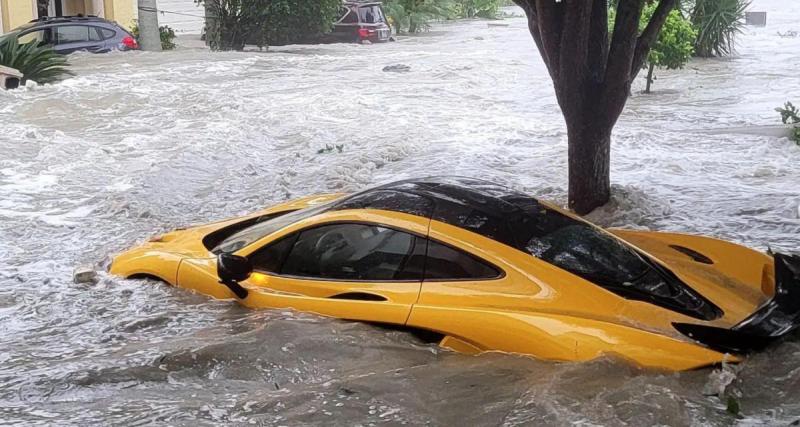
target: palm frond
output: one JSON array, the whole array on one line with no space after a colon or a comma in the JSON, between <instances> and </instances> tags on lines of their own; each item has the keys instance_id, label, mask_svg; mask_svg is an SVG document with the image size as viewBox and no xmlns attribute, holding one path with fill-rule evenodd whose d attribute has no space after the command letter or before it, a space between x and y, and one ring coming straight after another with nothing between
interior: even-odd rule
<instances>
[{"instance_id":1,"label":"palm frond","mask_svg":"<svg viewBox=\"0 0 800 427\"><path fill-rule=\"evenodd\" d=\"M69 64L65 56L56 53L50 46L41 45L34 41L20 45L15 37L0 38L0 64L18 70L23 74L22 85L29 81L34 81L40 84L52 83L72 74L67 68Z\"/></svg>"},{"instance_id":2,"label":"palm frond","mask_svg":"<svg viewBox=\"0 0 800 427\"><path fill-rule=\"evenodd\" d=\"M696 0L691 15L691 19L698 32L695 47L696 54L701 57L722 56L727 56L735 54L735 37L741 33L744 25L743 20L746 8L750 5L750 0Z\"/></svg>"}]
</instances>

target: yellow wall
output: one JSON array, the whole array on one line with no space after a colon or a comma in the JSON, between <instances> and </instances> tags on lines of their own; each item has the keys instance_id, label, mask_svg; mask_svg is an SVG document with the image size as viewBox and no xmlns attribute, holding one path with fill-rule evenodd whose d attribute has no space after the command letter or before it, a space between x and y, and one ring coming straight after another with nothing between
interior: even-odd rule
<instances>
[{"instance_id":1,"label":"yellow wall","mask_svg":"<svg viewBox=\"0 0 800 427\"><path fill-rule=\"evenodd\" d=\"M137 4L137 0L103 0L105 14L105 18L111 20L115 21L126 29L130 29L133 22L137 17L136 8Z\"/></svg>"},{"instance_id":2,"label":"yellow wall","mask_svg":"<svg viewBox=\"0 0 800 427\"><path fill-rule=\"evenodd\" d=\"M103 0L95 2L91 0L63 0L63 15L75 15L79 14L100 16L118 23L124 27L129 29L137 16L136 9L137 0ZM0 33L7 32L36 18L36 0L0 0ZM102 4L102 10L95 10L94 4L98 5Z\"/></svg>"},{"instance_id":3,"label":"yellow wall","mask_svg":"<svg viewBox=\"0 0 800 427\"><path fill-rule=\"evenodd\" d=\"M7 32L21 25L26 23L35 18L35 0L31 1L27 0L0 0L0 8L2 8L2 27L4 32Z\"/></svg>"},{"instance_id":4,"label":"yellow wall","mask_svg":"<svg viewBox=\"0 0 800 427\"><path fill-rule=\"evenodd\" d=\"M130 29L133 22L137 17L136 0L111 0L110 3L113 3L113 15L109 15L107 5L106 8L106 19L115 21L126 29ZM107 0L106 5L110 2Z\"/></svg>"},{"instance_id":5,"label":"yellow wall","mask_svg":"<svg viewBox=\"0 0 800 427\"><path fill-rule=\"evenodd\" d=\"M62 11L65 16L74 16L80 14L85 15L87 13L84 0L64 0L62 4L63 9Z\"/></svg>"}]
</instances>

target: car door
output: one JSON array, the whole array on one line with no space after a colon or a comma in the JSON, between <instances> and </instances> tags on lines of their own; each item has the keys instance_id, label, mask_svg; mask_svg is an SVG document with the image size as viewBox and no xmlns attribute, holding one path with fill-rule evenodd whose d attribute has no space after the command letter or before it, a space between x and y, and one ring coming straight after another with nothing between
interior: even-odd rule
<instances>
[{"instance_id":1,"label":"car door","mask_svg":"<svg viewBox=\"0 0 800 427\"><path fill-rule=\"evenodd\" d=\"M425 238L403 230L372 223L337 222L314 226L297 231L274 241L249 255L255 271L243 285L250 289L250 295L242 303L256 307L287 307L342 318L404 325L419 295L424 256Z\"/></svg>"},{"instance_id":2,"label":"car door","mask_svg":"<svg viewBox=\"0 0 800 427\"><path fill-rule=\"evenodd\" d=\"M440 345L466 353L476 353L490 348L503 349L499 347L488 347L483 344L504 335L521 332L507 329L509 322L497 321L494 313L504 311L506 307L517 305L525 308L534 289L527 289L528 280L512 270L508 272L484 259L457 246L437 239L444 236L432 233L427 245L421 294L407 322L407 326L437 331L445 335ZM494 253L496 248L483 246L482 248ZM434 221L431 226L432 231L436 225Z\"/></svg>"},{"instance_id":3,"label":"car door","mask_svg":"<svg viewBox=\"0 0 800 427\"><path fill-rule=\"evenodd\" d=\"M68 24L54 27L53 29L54 33L55 49L58 53L67 54L82 50L97 53L106 51L105 45L102 35L98 32L96 27L87 25Z\"/></svg>"}]
</instances>

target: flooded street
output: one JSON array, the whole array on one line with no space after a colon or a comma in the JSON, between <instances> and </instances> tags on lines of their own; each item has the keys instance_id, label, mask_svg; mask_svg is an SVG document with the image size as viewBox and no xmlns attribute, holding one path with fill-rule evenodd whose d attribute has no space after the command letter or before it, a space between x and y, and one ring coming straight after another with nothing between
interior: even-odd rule
<instances>
[{"instance_id":1,"label":"flooded street","mask_svg":"<svg viewBox=\"0 0 800 427\"><path fill-rule=\"evenodd\" d=\"M406 333L286 311L253 311L152 282L123 280L103 272L111 256L159 232L247 213L286 199L314 193L349 191L400 178L452 174L491 179L563 204L566 199L566 133L549 78L522 19L512 17L493 27L482 20L438 25L430 33L383 45L288 46L263 52L217 53L187 48L167 53L76 54L69 58L77 75L57 84L0 93L0 424L51 425L137 424L214 425L221 423L279 425L459 424L464 425L785 425L800 421L800 335L744 361L730 387L740 395L741 420L726 411L727 402L712 394L726 375L709 369L675 374L641 370L618 361L600 360L585 364L555 363L502 354L466 356L425 344ZM800 252L800 147L788 140L764 136L696 132L703 129L779 124L776 108L788 100L800 104L800 38L780 38L776 32L800 31L800 2L756 0L751 10L768 10L768 27L744 29L735 59L693 60L684 70L658 72L653 95L634 93L615 131L612 149L613 203L592 215L600 224L707 234L758 248ZM100 269L98 284L73 284L72 270L83 263ZM382 72L384 65L410 65L408 73Z\"/></svg>"}]
</instances>

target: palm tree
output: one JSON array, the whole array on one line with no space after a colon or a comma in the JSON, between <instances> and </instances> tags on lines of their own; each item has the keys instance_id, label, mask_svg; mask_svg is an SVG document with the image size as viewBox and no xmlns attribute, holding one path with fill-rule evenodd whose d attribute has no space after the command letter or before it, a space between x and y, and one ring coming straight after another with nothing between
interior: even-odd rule
<instances>
[{"instance_id":1,"label":"palm tree","mask_svg":"<svg viewBox=\"0 0 800 427\"><path fill-rule=\"evenodd\" d=\"M750 0L695 0L691 12L691 20L698 32L695 44L695 55L700 57L727 56L735 53L735 36L742 32L743 22L746 8L750 5Z\"/></svg>"},{"instance_id":2,"label":"palm tree","mask_svg":"<svg viewBox=\"0 0 800 427\"><path fill-rule=\"evenodd\" d=\"M64 77L72 74L67 68L68 62L65 56L57 54L51 47L44 45L40 46L36 41L23 44L19 44L15 37L0 38L0 65L16 69L23 74L22 85L30 80L42 84L52 83Z\"/></svg>"}]
</instances>

